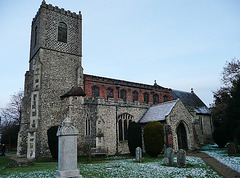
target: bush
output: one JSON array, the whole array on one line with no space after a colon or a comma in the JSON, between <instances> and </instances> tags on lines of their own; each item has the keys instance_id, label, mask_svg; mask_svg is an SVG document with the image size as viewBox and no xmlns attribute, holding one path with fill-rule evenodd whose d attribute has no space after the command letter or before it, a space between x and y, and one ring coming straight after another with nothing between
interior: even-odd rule
<instances>
[{"instance_id":1,"label":"bush","mask_svg":"<svg viewBox=\"0 0 240 178\"><path fill-rule=\"evenodd\" d=\"M135 122L130 122L128 129L128 145L130 153L134 156L135 156L135 150L137 147L141 147L142 149L142 132L140 124L138 124Z\"/></svg>"},{"instance_id":2,"label":"bush","mask_svg":"<svg viewBox=\"0 0 240 178\"><path fill-rule=\"evenodd\" d=\"M238 146L239 144L240 146L240 125L237 129L236 127L236 133L235 140Z\"/></svg>"},{"instance_id":3,"label":"bush","mask_svg":"<svg viewBox=\"0 0 240 178\"><path fill-rule=\"evenodd\" d=\"M54 126L50 128L50 130L49 128L47 132L48 138L48 143L51 154L53 159L58 159L58 137L56 135L58 130L58 126Z\"/></svg>"},{"instance_id":4,"label":"bush","mask_svg":"<svg viewBox=\"0 0 240 178\"><path fill-rule=\"evenodd\" d=\"M164 133L163 126L160 122L154 121L153 122L149 122L144 129L143 138L144 136L144 142L146 153L152 157L157 157L161 152L163 148L164 142Z\"/></svg>"},{"instance_id":5,"label":"bush","mask_svg":"<svg viewBox=\"0 0 240 178\"><path fill-rule=\"evenodd\" d=\"M221 127L216 128L213 134L213 138L214 142L218 145L219 148L224 148L228 141L228 138L227 133L225 127L221 126Z\"/></svg>"}]
</instances>

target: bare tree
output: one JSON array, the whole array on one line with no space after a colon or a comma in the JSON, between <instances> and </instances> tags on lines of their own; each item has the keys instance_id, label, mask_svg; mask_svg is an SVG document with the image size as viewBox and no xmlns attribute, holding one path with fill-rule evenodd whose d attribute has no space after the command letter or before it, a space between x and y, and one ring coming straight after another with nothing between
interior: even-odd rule
<instances>
[{"instance_id":1,"label":"bare tree","mask_svg":"<svg viewBox=\"0 0 240 178\"><path fill-rule=\"evenodd\" d=\"M234 57L229 63L228 60L223 68L223 72L221 73L222 77L222 79L221 79L226 88L230 89L234 86L232 86L234 82L236 82L240 76L240 60L239 60Z\"/></svg>"},{"instance_id":2,"label":"bare tree","mask_svg":"<svg viewBox=\"0 0 240 178\"><path fill-rule=\"evenodd\" d=\"M7 125L11 123L16 123L14 124L19 125L21 120L21 113L22 99L24 94L23 91L19 91L19 92L11 96L11 98L10 103L7 104L5 108L0 108L0 111L1 117L4 123L4 125Z\"/></svg>"},{"instance_id":3,"label":"bare tree","mask_svg":"<svg viewBox=\"0 0 240 178\"><path fill-rule=\"evenodd\" d=\"M13 145L13 149L16 145L17 141L17 135L18 133L21 120L21 110L23 94L23 91L19 91L19 92L11 96L11 98L10 103L7 104L5 108L0 108L0 115L2 122L0 125L1 133L1 142L4 143L8 143L9 150L10 149L11 149Z\"/></svg>"}]
</instances>

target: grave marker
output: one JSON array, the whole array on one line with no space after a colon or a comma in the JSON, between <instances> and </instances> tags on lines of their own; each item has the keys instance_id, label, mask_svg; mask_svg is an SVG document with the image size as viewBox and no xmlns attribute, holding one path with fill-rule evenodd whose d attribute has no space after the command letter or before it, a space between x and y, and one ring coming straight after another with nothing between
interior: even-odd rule
<instances>
[{"instance_id":1,"label":"grave marker","mask_svg":"<svg viewBox=\"0 0 240 178\"><path fill-rule=\"evenodd\" d=\"M174 152L172 148L167 148L164 153L164 159L167 158L168 158L168 161L167 160L167 159L163 161L167 163L168 162L168 165L172 166L174 161Z\"/></svg>"},{"instance_id":2,"label":"grave marker","mask_svg":"<svg viewBox=\"0 0 240 178\"><path fill-rule=\"evenodd\" d=\"M186 163L186 151L182 149L180 149L177 154L177 165L180 169L181 168L185 167Z\"/></svg>"},{"instance_id":3,"label":"grave marker","mask_svg":"<svg viewBox=\"0 0 240 178\"><path fill-rule=\"evenodd\" d=\"M58 145L59 149L58 158L58 169L56 172L55 178L63 178L70 177L81 178L80 172L77 168L77 137L79 133L76 127L74 127L72 122L70 118L66 118L62 123L62 125L58 130L57 134L59 141Z\"/></svg>"},{"instance_id":4,"label":"grave marker","mask_svg":"<svg viewBox=\"0 0 240 178\"><path fill-rule=\"evenodd\" d=\"M142 163L142 149L139 147L137 147L136 150L135 154L136 152L136 161L140 163L141 161Z\"/></svg>"}]
</instances>

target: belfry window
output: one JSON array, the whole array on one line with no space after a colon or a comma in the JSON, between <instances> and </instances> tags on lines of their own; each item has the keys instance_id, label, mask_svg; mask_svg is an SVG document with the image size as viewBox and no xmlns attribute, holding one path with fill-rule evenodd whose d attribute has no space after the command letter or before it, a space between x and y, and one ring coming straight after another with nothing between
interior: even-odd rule
<instances>
[{"instance_id":1,"label":"belfry window","mask_svg":"<svg viewBox=\"0 0 240 178\"><path fill-rule=\"evenodd\" d=\"M133 102L138 101L138 94L135 90L133 93Z\"/></svg>"},{"instance_id":2,"label":"belfry window","mask_svg":"<svg viewBox=\"0 0 240 178\"><path fill-rule=\"evenodd\" d=\"M37 35L38 37L37 30L38 30L36 25L34 32L34 48L36 46L37 42Z\"/></svg>"},{"instance_id":3,"label":"belfry window","mask_svg":"<svg viewBox=\"0 0 240 178\"><path fill-rule=\"evenodd\" d=\"M126 102L126 90L122 89L120 92L120 98L123 99L124 102Z\"/></svg>"},{"instance_id":4,"label":"belfry window","mask_svg":"<svg viewBox=\"0 0 240 178\"><path fill-rule=\"evenodd\" d=\"M95 97L99 97L99 88L95 86L93 86L92 89L92 97L97 98Z\"/></svg>"},{"instance_id":5,"label":"belfry window","mask_svg":"<svg viewBox=\"0 0 240 178\"><path fill-rule=\"evenodd\" d=\"M144 102L147 103L149 102L149 94L148 93L144 93Z\"/></svg>"},{"instance_id":6,"label":"belfry window","mask_svg":"<svg viewBox=\"0 0 240 178\"><path fill-rule=\"evenodd\" d=\"M60 22L58 26L58 41L61 42L67 43L67 25L65 23L61 22Z\"/></svg>"},{"instance_id":7,"label":"belfry window","mask_svg":"<svg viewBox=\"0 0 240 178\"><path fill-rule=\"evenodd\" d=\"M158 104L159 102L159 96L156 94L154 94L154 99L153 97L154 101L154 104Z\"/></svg>"},{"instance_id":8,"label":"belfry window","mask_svg":"<svg viewBox=\"0 0 240 178\"><path fill-rule=\"evenodd\" d=\"M114 98L113 91L113 89L109 88L107 90L107 98Z\"/></svg>"},{"instance_id":9,"label":"belfry window","mask_svg":"<svg viewBox=\"0 0 240 178\"><path fill-rule=\"evenodd\" d=\"M126 113L124 114L123 114L119 116L118 117L118 121L119 141L129 140L128 139L128 127L130 122L132 122L133 116L130 115Z\"/></svg>"}]
</instances>

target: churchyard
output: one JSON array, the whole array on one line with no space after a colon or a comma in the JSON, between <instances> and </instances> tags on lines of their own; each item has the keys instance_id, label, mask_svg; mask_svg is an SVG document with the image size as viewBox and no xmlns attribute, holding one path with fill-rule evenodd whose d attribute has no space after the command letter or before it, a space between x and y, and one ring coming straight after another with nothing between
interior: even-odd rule
<instances>
[{"instance_id":1,"label":"churchyard","mask_svg":"<svg viewBox=\"0 0 240 178\"><path fill-rule=\"evenodd\" d=\"M186 166L183 168L177 168L177 155L174 156L174 162L172 166L164 166L164 158L163 153L156 158L151 158L147 155L143 154L142 162L139 164L133 156L126 154L128 155L112 156L105 158L92 158L91 162L87 162L87 158L82 156L83 157L78 157L78 162L77 166L80 171L80 174L84 177L221 177L213 168L205 163L201 158L190 156L186 156ZM56 173L57 168L58 170L58 165L56 161L51 159L47 159L34 161L34 166L25 167L7 168L6 167L9 163L14 161L9 159L9 153L7 157L0 157L0 177L53 177ZM240 155L236 156L228 156L226 148L219 148L215 145L209 145L205 146L203 152L205 152L211 156L214 157L224 164L239 172L240 172Z\"/></svg>"}]
</instances>

